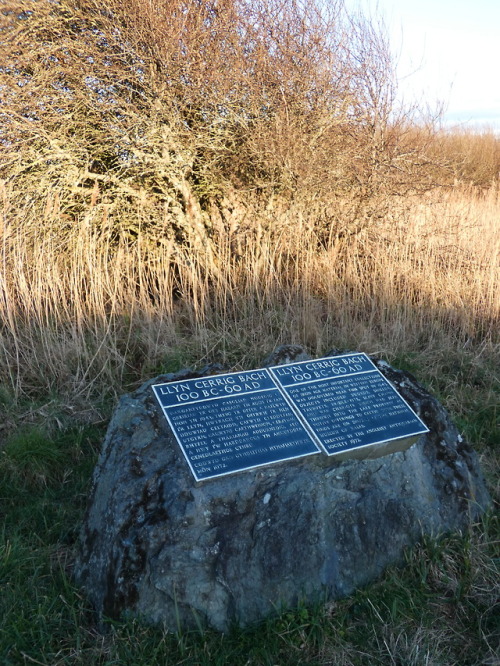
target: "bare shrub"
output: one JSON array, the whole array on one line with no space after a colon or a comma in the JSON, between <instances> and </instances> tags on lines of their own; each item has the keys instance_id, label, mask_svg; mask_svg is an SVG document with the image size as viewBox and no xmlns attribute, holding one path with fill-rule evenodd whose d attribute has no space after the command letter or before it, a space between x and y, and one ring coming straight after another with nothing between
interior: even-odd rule
<instances>
[{"instance_id":1,"label":"bare shrub","mask_svg":"<svg viewBox=\"0 0 500 666\"><path fill-rule=\"evenodd\" d=\"M389 48L381 28L360 17L348 17L341 0L329 4L328 10L316 0L258 0L196 0L147 2L143 0L21 0L4 6L0 58L1 135L2 177L13 185L12 194L21 202L26 195L42 217L48 196L57 196L62 217L52 226L55 231L74 226L90 206L100 205L115 235L137 236L137 223L129 214L137 201L151 213L141 233L160 228L162 237L190 246L193 251L208 247L217 224L239 228L245 214L255 219L279 199L317 229L323 241L355 232L384 216L393 197L430 186L423 153L410 130L410 120L394 111L395 84ZM231 215L236 205L241 214Z\"/></svg>"}]
</instances>

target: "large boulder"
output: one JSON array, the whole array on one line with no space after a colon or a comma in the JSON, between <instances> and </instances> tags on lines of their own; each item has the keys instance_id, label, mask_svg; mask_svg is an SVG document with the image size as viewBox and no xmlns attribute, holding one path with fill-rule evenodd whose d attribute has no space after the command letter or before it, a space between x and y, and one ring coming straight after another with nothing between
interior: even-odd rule
<instances>
[{"instance_id":1,"label":"large boulder","mask_svg":"<svg viewBox=\"0 0 500 666\"><path fill-rule=\"evenodd\" d=\"M409 449L376 459L337 461L318 455L196 483L154 396L151 385L221 372L219 366L157 377L132 394L123 396L112 418L94 476L88 511L83 525L75 574L100 616L117 617L127 612L175 630L202 623L224 632L233 624L246 625L279 610L299 603L342 597L379 576L385 567L402 559L404 549L416 543L424 534L436 536L463 528L483 511L489 500L475 452L461 437L442 405L409 375L377 360L378 367L431 430ZM266 365L306 358L303 348L286 346L267 359Z\"/></svg>"}]
</instances>

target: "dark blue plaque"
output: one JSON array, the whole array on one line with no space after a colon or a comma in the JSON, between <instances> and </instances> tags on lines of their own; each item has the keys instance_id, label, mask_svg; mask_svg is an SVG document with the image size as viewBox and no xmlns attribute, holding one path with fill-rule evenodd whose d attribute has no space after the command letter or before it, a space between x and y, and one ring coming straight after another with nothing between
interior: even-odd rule
<instances>
[{"instance_id":1,"label":"dark blue plaque","mask_svg":"<svg viewBox=\"0 0 500 666\"><path fill-rule=\"evenodd\" d=\"M173 382L152 386L155 394L197 481L208 479L269 464L324 452L330 456L349 457L380 455L405 448L428 429L405 401L365 354L354 353L260 369Z\"/></svg>"},{"instance_id":2,"label":"dark blue plaque","mask_svg":"<svg viewBox=\"0 0 500 666\"><path fill-rule=\"evenodd\" d=\"M298 417L267 369L260 369L155 385L153 389L196 480L199 481L269 464L316 454L321 451Z\"/></svg>"},{"instance_id":3,"label":"dark blue plaque","mask_svg":"<svg viewBox=\"0 0 500 666\"><path fill-rule=\"evenodd\" d=\"M321 446L328 455L334 455L344 451L358 449L396 440L415 437L429 431L424 424L365 354L357 353L302 362L271 368L272 374L313 433Z\"/></svg>"}]
</instances>

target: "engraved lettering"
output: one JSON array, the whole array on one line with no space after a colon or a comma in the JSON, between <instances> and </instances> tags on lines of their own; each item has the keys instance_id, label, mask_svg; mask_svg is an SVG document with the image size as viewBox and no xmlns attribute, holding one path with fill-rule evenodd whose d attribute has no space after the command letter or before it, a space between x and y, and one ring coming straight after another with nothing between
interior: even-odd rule
<instances>
[{"instance_id":1,"label":"engraved lettering","mask_svg":"<svg viewBox=\"0 0 500 666\"><path fill-rule=\"evenodd\" d=\"M351 354L343 356L302 362L276 367L172 382L152 387L179 445L197 480L202 480L242 470L313 454L319 452L316 442L322 446L327 454L337 454L348 450L412 436L426 430L422 423L364 354Z\"/></svg>"}]
</instances>

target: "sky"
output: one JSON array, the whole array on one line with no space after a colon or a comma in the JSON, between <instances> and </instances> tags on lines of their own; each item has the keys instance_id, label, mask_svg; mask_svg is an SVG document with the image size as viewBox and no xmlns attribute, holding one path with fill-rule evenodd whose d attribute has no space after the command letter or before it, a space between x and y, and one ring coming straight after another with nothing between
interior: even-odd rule
<instances>
[{"instance_id":1,"label":"sky","mask_svg":"<svg viewBox=\"0 0 500 666\"><path fill-rule=\"evenodd\" d=\"M415 100L429 104L431 108L436 108L440 102L444 105L443 125L464 127L490 127L500 132L500 0L344 0L347 8L355 8L359 6L370 14L382 15L388 28L392 48L398 63L397 71L401 93L407 101Z\"/></svg>"}]
</instances>

